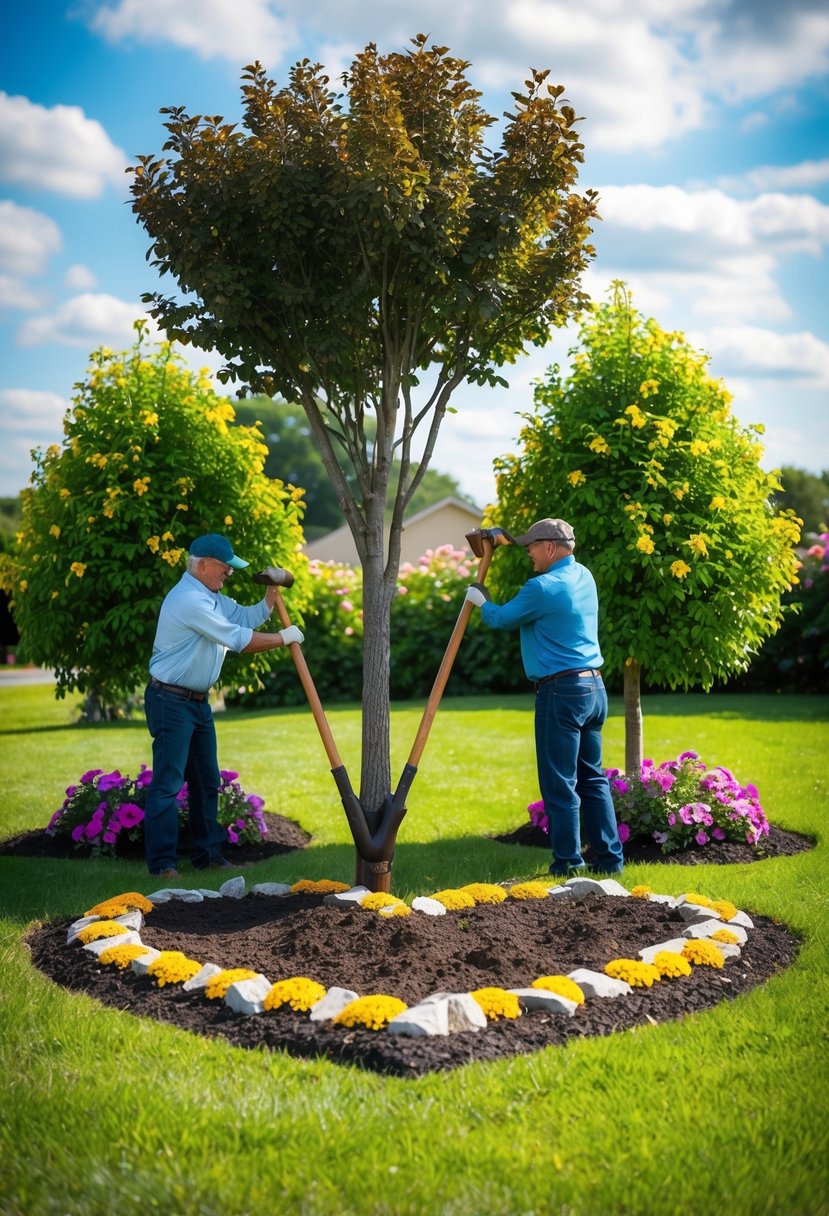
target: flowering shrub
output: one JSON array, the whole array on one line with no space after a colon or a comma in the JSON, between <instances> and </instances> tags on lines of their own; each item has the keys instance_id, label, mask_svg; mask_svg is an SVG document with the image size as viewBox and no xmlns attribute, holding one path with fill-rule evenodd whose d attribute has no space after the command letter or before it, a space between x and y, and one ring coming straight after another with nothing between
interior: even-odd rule
<instances>
[{"instance_id":1,"label":"flowering shrub","mask_svg":"<svg viewBox=\"0 0 829 1216\"><path fill-rule=\"evenodd\" d=\"M632 897L648 900L653 893L653 889L645 884L638 884L631 889L630 893Z\"/></svg>"},{"instance_id":2,"label":"flowering shrub","mask_svg":"<svg viewBox=\"0 0 829 1216\"><path fill-rule=\"evenodd\" d=\"M677 978L686 976L691 973L691 964L682 954L671 951L663 950L656 953L653 959L653 965L657 970L661 978Z\"/></svg>"},{"instance_id":3,"label":"flowering shrub","mask_svg":"<svg viewBox=\"0 0 829 1216\"><path fill-rule=\"evenodd\" d=\"M273 983L263 1003L263 1009L268 1010L275 1010L287 1005L296 1012L306 1012L324 996L326 990L322 985L307 977L293 977Z\"/></svg>"},{"instance_id":4,"label":"flowering shrub","mask_svg":"<svg viewBox=\"0 0 829 1216\"><path fill-rule=\"evenodd\" d=\"M630 838L650 837L660 844L663 854L681 850L693 845L703 846L728 840L746 842L754 846L769 830L769 824L759 800L758 790L752 785L742 786L729 770L721 766L708 769L694 751L685 751L674 760L666 760L657 767L651 759L644 760L638 776L626 776L617 769L607 770L622 842Z\"/></svg>"},{"instance_id":5,"label":"flowering shrub","mask_svg":"<svg viewBox=\"0 0 829 1216\"><path fill-rule=\"evenodd\" d=\"M637 960L621 958L610 961L605 967L603 972L611 978L618 979L627 983L632 987L651 987L653 983L659 981L661 977L660 971L653 965Z\"/></svg>"},{"instance_id":6,"label":"flowering shrub","mask_svg":"<svg viewBox=\"0 0 829 1216\"><path fill-rule=\"evenodd\" d=\"M102 901L86 911L84 916L91 916L95 915L106 918L113 918L135 910L147 914L152 911L154 906L152 902L139 892L127 892Z\"/></svg>"},{"instance_id":7,"label":"flowering shrub","mask_svg":"<svg viewBox=\"0 0 829 1216\"><path fill-rule=\"evenodd\" d=\"M531 987L549 991L574 1002L579 1005L584 1004L584 993L577 983L566 976L553 975L539 977L532 981Z\"/></svg>"},{"instance_id":8,"label":"flowering shrub","mask_svg":"<svg viewBox=\"0 0 829 1216\"><path fill-rule=\"evenodd\" d=\"M403 902L396 897L388 893L380 892L373 892L363 897L360 902L360 906L369 910L379 911L380 909L391 908Z\"/></svg>"},{"instance_id":9,"label":"flowering shrub","mask_svg":"<svg viewBox=\"0 0 829 1216\"><path fill-rule=\"evenodd\" d=\"M362 1025L373 1030L379 1030L386 1026L391 1019L407 1009L407 1005L400 999L392 996L377 994L359 998L351 1002L332 1020L336 1023L348 1027Z\"/></svg>"},{"instance_id":10,"label":"flowering shrub","mask_svg":"<svg viewBox=\"0 0 829 1216\"><path fill-rule=\"evenodd\" d=\"M496 904L504 901L507 897L505 889L495 884L481 883L470 883L459 889L474 900L476 904Z\"/></svg>"},{"instance_id":11,"label":"flowering shrub","mask_svg":"<svg viewBox=\"0 0 829 1216\"><path fill-rule=\"evenodd\" d=\"M468 893L459 889L444 889L433 894L431 898L443 904L446 909L451 911L474 907L475 905L475 899Z\"/></svg>"},{"instance_id":12,"label":"flowering shrub","mask_svg":"<svg viewBox=\"0 0 829 1216\"><path fill-rule=\"evenodd\" d=\"M135 845L143 841L144 831L143 824L147 790L152 779L152 771L142 764L138 776L133 779L116 770L107 773L100 769L89 770L81 776L78 784L68 786L63 804L53 815L46 829L47 835L70 835L77 848L88 848L93 855L114 856L127 841ZM232 844L256 843L268 834L263 816L264 800L256 794L245 794L238 782L239 773L221 769L218 816L219 823L226 828L228 841ZM189 813L188 790L186 782L178 794L180 827L186 827Z\"/></svg>"},{"instance_id":13,"label":"flowering shrub","mask_svg":"<svg viewBox=\"0 0 829 1216\"><path fill-rule=\"evenodd\" d=\"M549 893L548 888L541 882L530 881L513 885L509 890L509 897L520 900L548 898Z\"/></svg>"},{"instance_id":14,"label":"flowering shrub","mask_svg":"<svg viewBox=\"0 0 829 1216\"><path fill-rule=\"evenodd\" d=\"M82 928L77 935L77 940L85 945L97 940L104 938L120 936L128 932L123 924L109 920L101 920Z\"/></svg>"},{"instance_id":15,"label":"flowering shrub","mask_svg":"<svg viewBox=\"0 0 829 1216\"><path fill-rule=\"evenodd\" d=\"M156 982L159 987L163 987L167 984L182 983L192 978L201 970L202 964L185 956L182 951L163 951L148 967L147 972Z\"/></svg>"},{"instance_id":16,"label":"flowering shrub","mask_svg":"<svg viewBox=\"0 0 829 1216\"><path fill-rule=\"evenodd\" d=\"M519 1000L515 994L499 987L485 987L469 993L479 1005L489 1021L497 1020L501 1018L515 1019L522 1015Z\"/></svg>"}]
</instances>

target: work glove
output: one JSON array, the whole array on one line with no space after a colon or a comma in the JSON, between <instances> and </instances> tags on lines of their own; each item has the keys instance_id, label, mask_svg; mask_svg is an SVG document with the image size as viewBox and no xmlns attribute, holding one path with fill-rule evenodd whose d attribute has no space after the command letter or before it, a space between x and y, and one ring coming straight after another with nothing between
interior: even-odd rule
<instances>
[{"instance_id":1,"label":"work glove","mask_svg":"<svg viewBox=\"0 0 829 1216\"><path fill-rule=\"evenodd\" d=\"M289 588L292 586L295 580L293 574L289 571L283 568L271 566L264 569L253 576L253 581L260 584Z\"/></svg>"},{"instance_id":2,"label":"work glove","mask_svg":"<svg viewBox=\"0 0 829 1216\"><path fill-rule=\"evenodd\" d=\"M474 583L468 588L465 596L465 600L478 607L480 607L491 598L488 591L482 584Z\"/></svg>"},{"instance_id":3,"label":"work glove","mask_svg":"<svg viewBox=\"0 0 829 1216\"><path fill-rule=\"evenodd\" d=\"M283 641L283 644L287 646L293 643L303 644L304 640L304 633L296 626L292 625L280 630Z\"/></svg>"}]
</instances>

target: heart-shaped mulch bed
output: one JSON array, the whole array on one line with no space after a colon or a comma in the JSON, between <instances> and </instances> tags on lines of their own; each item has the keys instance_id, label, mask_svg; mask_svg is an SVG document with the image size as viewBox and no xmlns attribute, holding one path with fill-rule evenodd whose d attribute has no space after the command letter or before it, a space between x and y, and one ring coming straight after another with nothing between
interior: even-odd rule
<instances>
[{"instance_id":1,"label":"heart-shaped mulch bed","mask_svg":"<svg viewBox=\"0 0 829 1216\"><path fill-rule=\"evenodd\" d=\"M310 835L295 822L273 813L263 812L263 818L268 830L267 838L255 844L242 844L234 845L229 842L224 846L226 855L234 863L251 863L305 848L311 840ZM91 856L91 847L79 847L66 835L49 835L43 829L21 833L0 843L0 855L10 855L67 859L85 859ZM119 838L117 856L126 859L144 858L144 844Z\"/></svg>"},{"instance_id":2,"label":"heart-shaped mulch bed","mask_svg":"<svg viewBox=\"0 0 829 1216\"><path fill-rule=\"evenodd\" d=\"M786 856L813 849L816 844L814 838L771 825L769 833L755 847L745 842L723 841L700 846L693 844L686 849L665 854L654 841L642 838L630 839L622 845L625 861L631 864L639 862L691 865L712 864L738 864L765 860L777 856ZM549 833L527 822L512 833L492 836L499 843L538 847L550 851ZM583 853L586 862L590 864L590 849Z\"/></svg>"},{"instance_id":3,"label":"heart-shaped mulch bed","mask_svg":"<svg viewBox=\"0 0 829 1216\"><path fill-rule=\"evenodd\" d=\"M409 1005L435 991L465 992L480 987L525 987L540 975L564 974L583 966L600 972L612 958L636 958L640 949L680 935L685 924L672 906L634 898L606 897L575 901L556 899L508 900L433 917L420 913L390 919L357 907L324 904L320 895L298 894L281 897L248 894L244 897L157 904L140 932L143 945L179 950L198 961L262 971L272 981L303 974L326 986L350 987L361 995L377 993L399 996ZM728 960L722 970L696 965L689 976L661 981L616 999L589 999L571 1016L536 1011L490 1023L485 1029L426 1039L310 1021L309 1015L281 1009L247 1017L233 1012L222 1002L172 984L159 989L151 979L101 964L79 944L66 945L68 921L52 922L35 928L27 938L34 964L64 988L88 993L104 1004L249 1048L283 1049L297 1056L319 1056L409 1078L479 1060L495 1060L588 1036L663 1023L741 995L791 963L798 949L797 939L786 927L756 915L740 957Z\"/></svg>"}]
</instances>

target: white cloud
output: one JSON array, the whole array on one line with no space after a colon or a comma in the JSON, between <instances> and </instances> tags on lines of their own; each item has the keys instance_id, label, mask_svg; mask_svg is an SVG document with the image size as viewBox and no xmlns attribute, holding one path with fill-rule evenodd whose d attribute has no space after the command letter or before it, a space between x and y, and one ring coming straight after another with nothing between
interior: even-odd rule
<instances>
[{"instance_id":1,"label":"white cloud","mask_svg":"<svg viewBox=\"0 0 829 1216\"><path fill-rule=\"evenodd\" d=\"M0 390L0 409L3 419L3 429L8 432L29 434L40 437L44 435L50 438L60 435L63 417L70 404L67 400L50 391L41 391L22 388L8 388Z\"/></svg>"},{"instance_id":2,"label":"white cloud","mask_svg":"<svg viewBox=\"0 0 829 1216\"><path fill-rule=\"evenodd\" d=\"M780 378L816 388L829 388L829 345L808 331L786 334L759 327L745 326L718 327L698 334L688 334L689 341L710 353L717 375L732 375L755 379Z\"/></svg>"},{"instance_id":3,"label":"white cloud","mask_svg":"<svg viewBox=\"0 0 829 1216\"><path fill-rule=\"evenodd\" d=\"M0 203L0 271L14 275L35 275L43 272L50 256L60 251L62 244L61 233L55 222L42 213L3 199Z\"/></svg>"},{"instance_id":4,"label":"white cloud","mask_svg":"<svg viewBox=\"0 0 829 1216\"><path fill-rule=\"evenodd\" d=\"M65 346L80 347L90 350L102 344L117 347L131 346L134 340L133 321L147 315L140 305L127 302L106 294L82 293L66 301L52 312L31 318L22 325L18 333L18 344L25 347L54 343ZM149 336L154 336L157 331L154 323L150 322Z\"/></svg>"},{"instance_id":5,"label":"white cloud","mask_svg":"<svg viewBox=\"0 0 829 1216\"><path fill-rule=\"evenodd\" d=\"M49 108L30 102L27 98L0 93L0 177L8 182L34 189L48 190L75 198L99 197L107 184L125 184L124 172L127 162L123 152L113 144L100 122L86 117L81 107L60 105Z\"/></svg>"},{"instance_id":6,"label":"white cloud","mask_svg":"<svg viewBox=\"0 0 829 1216\"><path fill-rule=\"evenodd\" d=\"M698 29L696 43L707 85L726 101L737 102L770 94L782 89L789 89L826 73L829 68L829 12L822 6L805 3L781 5L774 0L735 0L729 6L712 2Z\"/></svg>"},{"instance_id":7,"label":"white cloud","mask_svg":"<svg viewBox=\"0 0 829 1216\"><path fill-rule=\"evenodd\" d=\"M231 5L225 0L118 0L115 6L101 6L91 19L91 27L112 43L131 38L146 43L171 43L193 51L203 59L223 57L241 65L259 59L266 63L280 61L287 48L296 41L295 27L276 13L268 0L235 0Z\"/></svg>"},{"instance_id":8,"label":"white cloud","mask_svg":"<svg viewBox=\"0 0 829 1216\"><path fill-rule=\"evenodd\" d=\"M97 283L96 277L89 268L82 264L77 263L70 266L67 270L64 276L64 285L71 290L76 291L87 291L92 289Z\"/></svg>"},{"instance_id":9,"label":"white cloud","mask_svg":"<svg viewBox=\"0 0 829 1216\"><path fill-rule=\"evenodd\" d=\"M829 180L829 158L818 160L807 160L792 165L760 166L739 176L721 178L718 182L720 188L729 192L738 192L744 189L760 192L769 191L782 191L794 189L805 189L822 185Z\"/></svg>"},{"instance_id":10,"label":"white cloud","mask_svg":"<svg viewBox=\"0 0 829 1216\"><path fill-rule=\"evenodd\" d=\"M43 298L36 292L21 278L9 275L0 274L0 310L8 311L13 310L32 310L43 306Z\"/></svg>"}]
</instances>

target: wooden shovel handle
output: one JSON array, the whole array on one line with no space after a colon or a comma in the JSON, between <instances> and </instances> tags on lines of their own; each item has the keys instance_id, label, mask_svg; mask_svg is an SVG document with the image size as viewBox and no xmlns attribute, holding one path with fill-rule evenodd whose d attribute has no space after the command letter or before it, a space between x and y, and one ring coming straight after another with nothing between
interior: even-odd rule
<instances>
[{"instance_id":1,"label":"wooden shovel handle","mask_svg":"<svg viewBox=\"0 0 829 1216\"><path fill-rule=\"evenodd\" d=\"M299 643L295 642L289 644L292 658L307 698L332 769L338 769L343 766L340 758L318 694ZM291 622L280 591L275 587L275 604L282 626L286 628L290 627Z\"/></svg>"}]
</instances>

